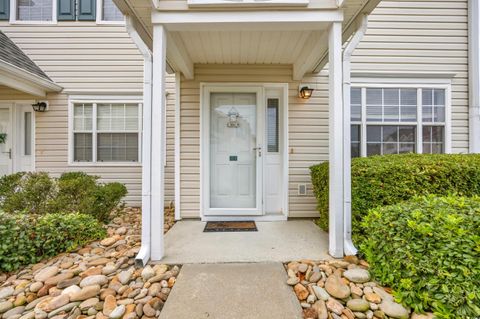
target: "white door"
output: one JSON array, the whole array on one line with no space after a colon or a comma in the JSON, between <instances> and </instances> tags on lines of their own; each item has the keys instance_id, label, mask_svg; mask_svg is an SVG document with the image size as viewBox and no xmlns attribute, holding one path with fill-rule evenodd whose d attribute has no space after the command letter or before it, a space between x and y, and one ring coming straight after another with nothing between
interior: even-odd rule
<instances>
[{"instance_id":1,"label":"white door","mask_svg":"<svg viewBox=\"0 0 480 319\"><path fill-rule=\"evenodd\" d=\"M12 151L12 125L11 106L4 106L0 105L0 176L11 174L13 170Z\"/></svg>"},{"instance_id":2,"label":"white door","mask_svg":"<svg viewBox=\"0 0 480 319\"><path fill-rule=\"evenodd\" d=\"M212 215L259 215L263 213L262 202L262 150L263 134L262 107L258 102L258 93L211 93L210 100L209 120L210 124L209 133L209 186L209 208L206 213Z\"/></svg>"}]
</instances>

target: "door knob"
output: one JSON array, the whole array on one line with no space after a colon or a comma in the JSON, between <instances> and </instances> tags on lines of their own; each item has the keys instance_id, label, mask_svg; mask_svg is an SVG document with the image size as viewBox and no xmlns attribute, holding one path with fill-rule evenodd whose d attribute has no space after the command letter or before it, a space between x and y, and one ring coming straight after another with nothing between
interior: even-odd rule
<instances>
[{"instance_id":1,"label":"door knob","mask_svg":"<svg viewBox=\"0 0 480 319\"><path fill-rule=\"evenodd\" d=\"M253 150L258 151L258 156L261 157L262 155L262 147L257 147L253 148Z\"/></svg>"}]
</instances>

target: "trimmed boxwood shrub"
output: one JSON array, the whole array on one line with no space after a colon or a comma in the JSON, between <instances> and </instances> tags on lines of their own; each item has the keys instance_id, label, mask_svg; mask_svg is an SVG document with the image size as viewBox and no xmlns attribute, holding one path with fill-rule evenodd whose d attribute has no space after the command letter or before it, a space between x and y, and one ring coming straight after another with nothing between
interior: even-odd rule
<instances>
[{"instance_id":1,"label":"trimmed boxwood shrub","mask_svg":"<svg viewBox=\"0 0 480 319\"><path fill-rule=\"evenodd\" d=\"M54 256L59 253L73 250L93 240L102 238L106 235L106 231L98 220L91 216L83 214L75 213L66 214L62 213L57 213L41 215L35 215L22 213L10 214L0 211L0 271L11 271L16 269L23 265L35 263L45 258Z\"/></svg>"},{"instance_id":2,"label":"trimmed boxwood shrub","mask_svg":"<svg viewBox=\"0 0 480 319\"><path fill-rule=\"evenodd\" d=\"M430 195L421 197L415 197L409 201L390 206L372 209L364 219L362 226L368 237L364 238L360 247L370 265L373 276L383 284L393 288L396 298L401 302L419 312L432 309L438 318L480 318L480 197L437 197Z\"/></svg>"},{"instance_id":3,"label":"trimmed boxwood shrub","mask_svg":"<svg viewBox=\"0 0 480 319\"><path fill-rule=\"evenodd\" d=\"M0 209L9 213L26 213L40 215L56 212L70 213L78 212L91 215L103 222L108 222L112 212L121 208L121 200L127 193L126 187L119 183L109 183L103 184L98 182L99 177L80 172L70 172L62 174L59 178L51 178L47 173L39 172L37 173L18 173L0 178Z\"/></svg>"},{"instance_id":4,"label":"trimmed boxwood shrub","mask_svg":"<svg viewBox=\"0 0 480 319\"><path fill-rule=\"evenodd\" d=\"M352 226L355 235L360 233L360 224L364 215L372 208L380 206L395 204L418 195L436 194L441 195L448 195L454 193L465 196L480 195L480 154L475 154L404 154L400 155L375 156L364 158L352 158ZM320 215L319 224L323 229L328 230L328 162L310 167L314 193L317 199Z\"/></svg>"}]
</instances>

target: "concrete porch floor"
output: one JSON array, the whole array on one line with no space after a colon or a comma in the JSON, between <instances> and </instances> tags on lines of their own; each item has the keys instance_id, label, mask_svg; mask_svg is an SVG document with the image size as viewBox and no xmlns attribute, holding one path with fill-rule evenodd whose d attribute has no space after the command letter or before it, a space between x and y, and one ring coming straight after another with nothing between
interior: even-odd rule
<instances>
[{"instance_id":1,"label":"concrete porch floor","mask_svg":"<svg viewBox=\"0 0 480 319\"><path fill-rule=\"evenodd\" d=\"M311 220L301 220L266 222L256 222L258 232L226 232L204 233L205 222L184 220L178 222L165 234L165 256L160 263L173 264L226 263L259 262L284 262L303 259L325 260L331 258L328 254L328 234L320 229Z\"/></svg>"}]
</instances>

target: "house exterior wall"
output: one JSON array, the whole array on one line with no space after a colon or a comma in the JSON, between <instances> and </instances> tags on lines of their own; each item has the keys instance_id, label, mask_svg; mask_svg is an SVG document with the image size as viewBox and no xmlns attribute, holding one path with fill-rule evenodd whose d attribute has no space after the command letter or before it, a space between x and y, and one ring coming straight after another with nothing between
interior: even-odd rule
<instances>
[{"instance_id":1,"label":"house exterior wall","mask_svg":"<svg viewBox=\"0 0 480 319\"><path fill-rule=\"evenodd\" d=\"M127 205L139 206L141 202L141 164L134 166L122 166L68 165L68 118L69 96L88 96L92 97L106 95L119 100L124 96L136 96L142 100L143 78L143 58L126 31L125 25L99 24L87 21L71 22L61 22L51 25L10 24L6 21L0 21L0 29L14 42L55 82L65 89L59 94L48 94L45 99L49 102L49 112L35 114L36 118L36 170L48 172L55 176L67 171L82 171L100 176L103 182L117 181L126 184L129 193L126 198ZM165 188L166 204L174 198L173 150L175 81L173 76L169 75L167 91L167 158ZM0 86L0 100L36 99L13 90Z\"/></svg>"},{"instance_id":2,"label":"house exterior wall","mask_svg":"<svg viewBox=\"0 0 480 319\"><path fill-rule=\"evenodd\" d=\"M435 72L452 74L452 96L451 103L452 131L451 140L453 153L468 152L468 75L467 0L452 1L382 1L370 16L367 33L354 53L352 61L352 72L385 72L391 76L408 73L428 73ZM180 189L181 195L181 215L185 218L199 218L200 207L200 82L232 82L289 83L289 89L289 197L289 217L309 217L318 216L309 175L309 166L328 160L328 71L324 70L320 74L307 77L300 82L316 87L313 98L305 101L298 98L297 93L299 82L292 81L292 66L268 65L195 65L195 79L191 81L182 80L180 93L181 115L180 143L181 147ZM298 196L298 183L307 183L307 196Z\"/></svg>"}]
</instances>

